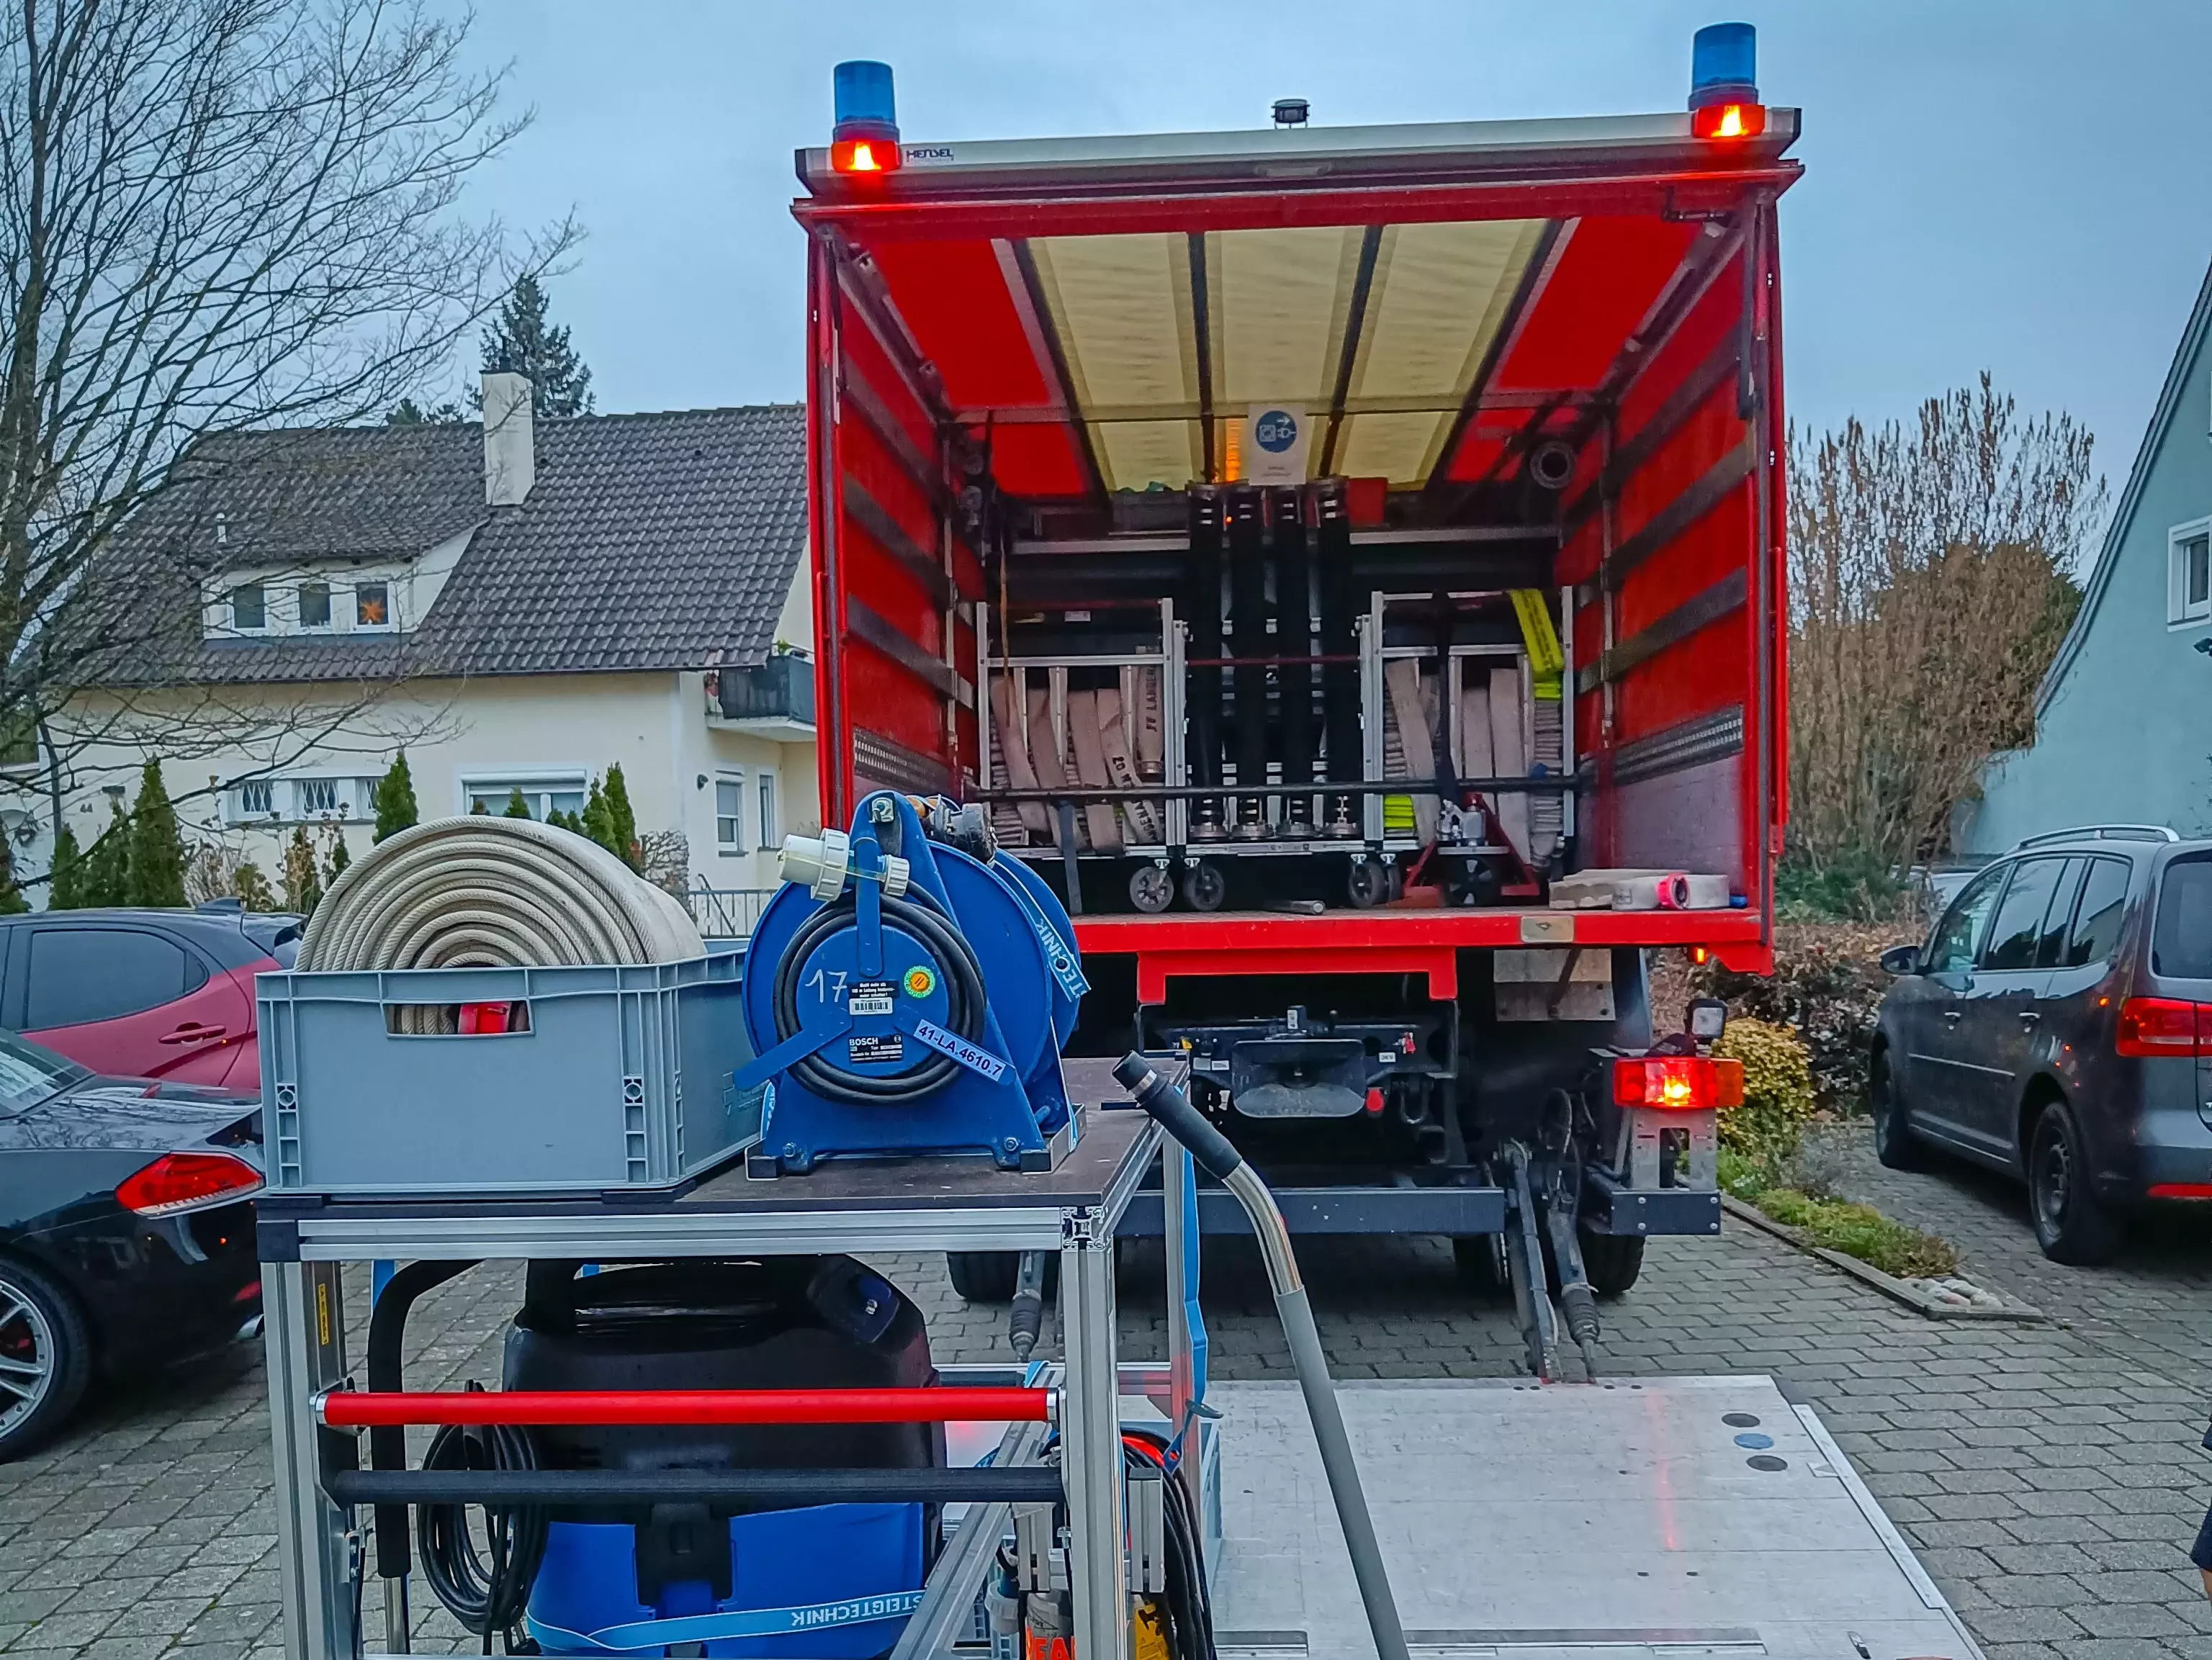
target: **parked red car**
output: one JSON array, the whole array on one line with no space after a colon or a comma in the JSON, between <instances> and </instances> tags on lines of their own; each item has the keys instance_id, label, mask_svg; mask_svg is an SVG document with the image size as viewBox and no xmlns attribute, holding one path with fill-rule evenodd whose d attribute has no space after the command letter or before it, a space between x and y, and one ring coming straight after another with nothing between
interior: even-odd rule
<instances>
[{"instance_id":1,"label":"parked red car","mask_svg":"<svg viewBox=\"0 0 2212 1660\"><path fill-rule=\"evenodd\" d=\"M246 913L233 901L190 909L104 909L33 913L0 918L0 1027L16 1031L98 1073L258 1091L259 1084L253 975L291 966L303 924L298 917Z\"/></svg>"}]
</instances>

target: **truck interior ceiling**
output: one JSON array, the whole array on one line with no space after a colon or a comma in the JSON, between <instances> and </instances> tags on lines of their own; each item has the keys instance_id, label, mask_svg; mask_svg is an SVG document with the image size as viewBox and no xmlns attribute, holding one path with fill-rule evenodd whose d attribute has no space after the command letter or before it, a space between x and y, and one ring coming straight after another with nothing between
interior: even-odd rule
<instances>
[{"instance_id":1,"label":"truck interior ceiling","mask_svg":"<svg viewBox=\"0 0 2212 1660\"><path fill-rule=\"evenodd\" d=\"M1051 191L1024 185L1023 144L915 148L899 173L855 184L803 159L817 373L828 377L814 429L827 816L879 785L989 802L1001 845L1032 863L1083 918L1535 909L1580 870L1696 872L1704 907L1763 912L1781 803L1779 366L1774 199L1795 176L1792 111L1751 144L1717 148L1662 118L1393 129L1387 169L1356 128L1056 143Z\"/></svg>"}]
</instances>

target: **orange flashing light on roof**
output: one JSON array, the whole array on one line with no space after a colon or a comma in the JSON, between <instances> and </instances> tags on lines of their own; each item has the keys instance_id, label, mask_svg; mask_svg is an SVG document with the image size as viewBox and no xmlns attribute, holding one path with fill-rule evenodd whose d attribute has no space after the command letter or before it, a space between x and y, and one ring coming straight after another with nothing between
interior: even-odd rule
<instances>
[{"instance_id":1,"label":"orange flashing light on roof","mask_svg":"<svg viewBox=\"0 0 2212 1660\"><path fill-rule=\"evenodd\" d=\"M901 148L896 142L865 138L835 142L830 148L832 171L846 174L880 173L897 169L902 164Z\"/></svg>"},{"instance_id":2,"label":"orange flashing light on roof","mask_svg":"<svg viewBox=\"0 0 2212 1660\"><path fill-rule=\"evenodd\" d=\"M1729 140L1755 136L1765 131L1766 112L1765 106L1754 103L1728 103L1695 110L1691 115L1693 136L1708 140Z\"/></svg>"}]
</instances>

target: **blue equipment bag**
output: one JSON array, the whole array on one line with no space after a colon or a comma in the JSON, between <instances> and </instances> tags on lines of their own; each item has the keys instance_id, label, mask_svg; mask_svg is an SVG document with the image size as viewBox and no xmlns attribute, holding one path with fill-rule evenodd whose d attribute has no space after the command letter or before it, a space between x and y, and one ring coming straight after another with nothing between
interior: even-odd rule
<instances>
[{"instance_id":1,"label":"blue equipment bag","mask_svg":"<svg viewBox=\"0 0 2212 1660\"><path fill-rule=\"evenodd\" d=\"M924 1578L921 1509L917 1506L848 1504L747 1514L729 1519L731 1584L726 1596L704 1580L676 1581L659 1586L650 1606L639 1599L635 1529L622 1524L553 1522L529 1607L526 1628L549 1655L590 1657L660 1655L671 1645L704 1643L707 1656L748 1660L868 1660L890 1650L921 1598Z\"/></svg>"}]
</instances>

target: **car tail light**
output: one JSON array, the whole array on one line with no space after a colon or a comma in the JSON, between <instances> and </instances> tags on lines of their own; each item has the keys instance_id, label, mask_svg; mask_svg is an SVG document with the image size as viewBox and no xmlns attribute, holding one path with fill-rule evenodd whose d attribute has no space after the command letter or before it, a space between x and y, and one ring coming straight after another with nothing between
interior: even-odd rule
<instances>
[{"instance_id":1,"label":"car tail light","mask_svg":"<svg viewBox=\"0 0 2212 1660\"><path fill-rule=\"evenodd\" d=\"M2212 1184L2184 1183L2154 1184L2147 1190L2147 1196L2152 1199L2200 1201L2212 1200Z\"/></svg>"},{"instance_id":2,"label":"car tail light","mask_svg":"<svg viewBox=\"0 0 2212 1660\"><path fill-rule=\"evenodd\" d=\"M118 1185L117 1200L127 1209L144 1216L167 1216L235 1202L261 1189L263 1174L245 1160L228 1154L190 1152L167 1154Z\"/></svg>"},{"instance_id":3,"label":"car tail light","mask_svg":"<svg viewBox=\"0 0 2212 1660\"><path fill-rule=\"evenodd\" d=\"M1689 1056L1671 1056L1616 1059L1613 1069L1613 1100L1617 1105L1679 1111L1693 1111L1741 1106L1742 1099L1742 1067L1737 1060Z\"/></svg>"},{"instance_id":4,"label":"car tail light","mask_svg":"<svg viewBox=\"0 0 2212 1660\"><path fill-rule=\"evenodd\" d=\"M2212 1006L2177 999L2130 997L2121 1006L2115 1050L2121 1056L2140 1057L2192 1057L2208 1053L2208 1039L2212 1039Z\"/></svg>"}]
</instances>

